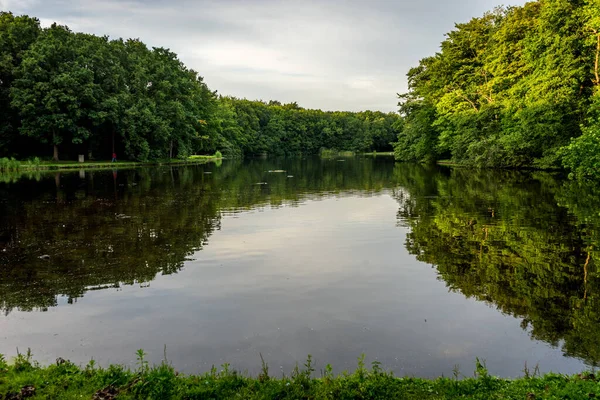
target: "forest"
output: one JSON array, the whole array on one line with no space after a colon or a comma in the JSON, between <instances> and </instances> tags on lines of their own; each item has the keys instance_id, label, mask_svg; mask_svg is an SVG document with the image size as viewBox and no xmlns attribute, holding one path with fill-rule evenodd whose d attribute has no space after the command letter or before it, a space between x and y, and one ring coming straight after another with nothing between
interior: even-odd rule
<instances>
[{"instance_id":1,"label":"forest","mask_svg":"<svg viewBox=\"0 0 600 400\"><path fill-rule=\"evenodd\" d=\"M140 161L187 158L195 154L212 154L219 151L230 158L255 155L293 156L317 154L323 150L363 152L394 150L396 161L427 162L447 161L472 167L566 169L574 177L600 177L600 0L540 0L513 7L499 7L465 23L459 23L448 34L435 55L425 58L407 73L409 92L399 95L399 113L322 111L302 108L296 103L241 99L221 95L209 88L197 71L187 68L170 49L147 46L138 39L125 40L74 32L57 24L42 29L38 18L0 12L0 156L7 157L75 160L79 153L89 159L106 160L116 151L119 158Z\"/></svg>"},{"instance_id":2,"label":"forest","mask_svg":"<svg viewBox=\"0 0 600 400\"><path fill-rule=\"evenodd\" d=\"M253 101L222 96L209 88L197 72L186 67L173 52L165 48L150 48L138 39L115 40L90 34L72 32L68 27L55 24L44 29L37 18L0 12L0 156L24 159L36 156L44 158L76 160L79 153L90 159L109 159L115 151L119 158L141 161L175 158L183 159L195 154L212 154L217 150L230 157L268 153L275 156L317 154L323 149L363 152L391 150L401 124L399 114L374 111L354 112L334 112L304 109L296 103L282 104L276 101Z\"/></svg>"},{"instance_id":3,"label":"forest","mask_svg":"<svg viewBox=\"0 0 600 400\"><path fill-rule=\"evenodd\" d=\"M600 176L600 0L539 0L517 7L498 8L468 22L456 24L455 29L448 34L435 55L423 59L408 74L409 91L400 96L400 111L404 124L395 147L395 158L400 161L427 162L446 160L465 165L484 167L566 168L575 176Z\"/></svg>"}]
</instances>

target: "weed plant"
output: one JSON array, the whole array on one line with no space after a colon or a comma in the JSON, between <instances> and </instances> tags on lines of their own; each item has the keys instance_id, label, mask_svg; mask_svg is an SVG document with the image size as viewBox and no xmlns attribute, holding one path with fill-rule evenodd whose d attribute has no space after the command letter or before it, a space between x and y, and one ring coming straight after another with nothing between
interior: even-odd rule
<instances>
[{"instance_id":1,"label":"weed plant","mask_svg":"<svg viewBox=\"0 0 600 400\"><path fill-rule=\"evenodd\" d=\"M138 350L135 370L116 365L102 368L92 360L86 366L81 367L60 358L51 366L42 366L33 360L30 350L23 354L19 353L10 363L0 354L0 398L81 399L314 399L537 399L588 399L600 396L600 380L592 373L584 373L572 376L553 374L540 375L537 368L532 372L525 366L525 376L518 379L503 379L490 375L484 362L477 359L473 377L461 376L458 366L454 368L453 378L424 379L411 377L397 377L385 371L377 360L367 367L363 355L359 358L356 370L352 373L344 372L336 376L329 364L317 375L312 357L308 358L302 367L296 366L290 375L275 377L270 374L268 365L261 355L262 367L258 377L250 377L235 370L228 364L223 364L220 369L213 366L209 372L198 375L186 375L178 373L165 357L159 365L149 366L144 350Z\"/></svg>"}]
</instances>

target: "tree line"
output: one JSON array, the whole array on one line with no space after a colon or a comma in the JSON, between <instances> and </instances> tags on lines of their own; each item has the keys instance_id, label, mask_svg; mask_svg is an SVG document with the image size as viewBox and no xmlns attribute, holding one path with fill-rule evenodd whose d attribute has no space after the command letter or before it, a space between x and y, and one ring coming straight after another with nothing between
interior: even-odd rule
<instances>
[{"instance_id":1,"label":"tree line","mask_svg":"<svg viewBox=\"0 0 600 400\"><path fill-rule=\"evenodd\" d=\"M114 151L128 159L143 161L168 158L185 158L193 154L213 153L218 150L231 156L262 153L281 155L305 155L318 153L321 148L356 151L391 150L401 124L398 113L366 112L329 112L301 108L297 103L283 104L276 101L252 101L221 96L209 88L197 72L186 67L171 50L160 47L150 48L138 39L115 40L90 34L72 32L68 27L55 24L43 29L38 19L24 15L16 16L9 12L0 12L0 155L22 158L36 156L71 159L80 154L99 159L109 158Z\"/></svg>"},{"instance_id":2,"label":"tree line","mask_svg":"<svg viewBox=\"0 0 600 400\"><path fill-rule=\"evenodd\" d=\"M442 43L439 52L424 59L408 73L409 91L400 96L400 112L404 119L404 124L395 147L396 160L425 162L446 159L463 164L485 167L509 167L568 168L576 176L600 176L600 5L597 0L538 0L520 6L496 9L468 22L457 24Z\"/></svg>"}]
</instances>

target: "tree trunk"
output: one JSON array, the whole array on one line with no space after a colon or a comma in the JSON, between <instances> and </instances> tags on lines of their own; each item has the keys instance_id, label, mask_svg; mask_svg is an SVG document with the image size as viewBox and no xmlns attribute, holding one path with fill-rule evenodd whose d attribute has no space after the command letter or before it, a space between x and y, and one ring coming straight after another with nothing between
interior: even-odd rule
<instances>
[{"instance_id":1,"label":"tree trunk","mask_svg":"<svg viewBox=\"0 0 600 400\"><path fill-rule=\"evenodd\" d=\"M54 143L53 150L53 161L59 161L59 157L58 146L55 144Z\"/></svg>"},{"instance_id":2,"label":"tree trunk","mask_svg":"<svg viewBox=\"0 0 600 400\"><path fill-rule=\"evenodd\" d=\"M595 84L596 86L600 86L600 75L599 71L600 55L600 33L596 33L597 37L597 44L595 62L594 73L595 71Z\"/></svg>"},{"instance_id":3,"label":"tree trunk","mask_svg":"<svg viewBox=\"0 0 600 400\"><path fill-rule=\"evenodd\" d=\"M170 144L169 158L172 159L173 157L173 142L171 139Z\"/></svg>"},{"instance_id":4,"label":"tree trunk","mask_svg":"<svg viewBox=\"0 0 600 400\"><path fill-rule=\"evenodd\" d=\"M114 155L115 151L115 131L113 127L112 134L112 152Z\"/></svg>"}]
</instances>

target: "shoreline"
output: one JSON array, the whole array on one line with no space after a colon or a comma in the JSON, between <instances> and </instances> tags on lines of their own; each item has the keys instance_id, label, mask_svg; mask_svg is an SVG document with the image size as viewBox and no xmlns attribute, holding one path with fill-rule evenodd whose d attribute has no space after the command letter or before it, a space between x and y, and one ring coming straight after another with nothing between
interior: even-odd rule
<instances>
[{"instance_id":1,"label":"shoreline","mask_svg":"<svg viewBox=\"0 0 600 400\"><path fill-rule=\"evenodd\" d=\"M37 164L29 164L25 161L18 161L19 165L14 169L6 170L0 170L0 175L7 174L25 172L41 172L54 171L77 170L87 170L119 168L132 168L148 166L179 165L205 164L222 160L222 157L210 156L196 156L196 158L184 160L176 159L141 162L133 161L119 161L115 162L107 161L87 161L82 163L75 161L70 161L48 162Z\"/></svg>"},{"instance_id":2,"label":"shoreline","mask_svg":"<svg viewBox=\"0 0 600 400\"><path fill-rule=\"evenodd\" d=\"M394 156L394 152L393 151L389 152L379 152L373 151L375 152L367 152L359 153L359 155L364 156L371 156L375 157L380 156L386 156L384 157Z\"/></svg>"},{"instance_id":3,"label":"shoreline","mask_svg":"<svg viewBox=\"0 0 600 400\"><path fill-rule=\"evenodd\" d=\"M449 160L437 160L433 164L446 167L451 167L467 169L484 170L507 171L538 171L558 173L562 173L566 174L568 173L565 169L556 167L557 168L544 168L532 166L477 166L468 164L460 163ZM397 162L403 162L401 161L396 161Z\"/></svg>"}]
</instances>

